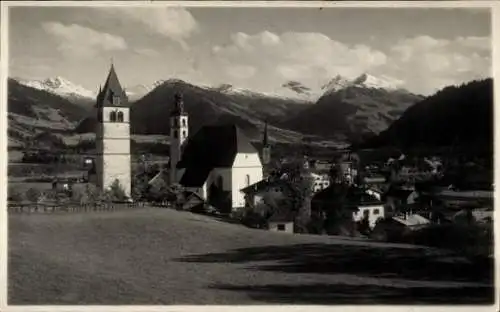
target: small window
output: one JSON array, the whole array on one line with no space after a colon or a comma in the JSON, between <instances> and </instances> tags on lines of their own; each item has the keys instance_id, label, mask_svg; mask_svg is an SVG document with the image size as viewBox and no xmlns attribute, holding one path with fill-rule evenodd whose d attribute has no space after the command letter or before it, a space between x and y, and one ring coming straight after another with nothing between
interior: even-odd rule
<instances>
[{"instance_id":1,"label":"small window","mask_svg":"<svg viewBox=\"0 0 500 312\"><path fill-rule=\"evenodd\" d=\"M285 231L286 227L285 224L278 224L277 226L277 230L280 231Z\"/></svg>"},{"instance_id":2,"label":"small window","mask_svg":"<svg viewBox=\"0 0 500 312\"><path fill-rule=\"evenodd\" d=\"M374 215L378 215L380 213L379 209L375 209L373 213Z\"/></svg>"},{"instance_id":3,"label":"small window","mask_svg":"<svg viewBox=\"0 0 500 312\"><path fill-rule=\"evenodd\" d=\"M184 127L188 126L187 125L186 119L182 119L182 126Z\"/></svg>"},{"instance_id":4,"label":"small window","mask_svg":"<svg viewBox=\"0 0 500 312\"><path fill-rule=\"evenodd\" d=\"M111 122L116 122L117 117L116 116L116 112L112 111L111 113L110 111L109 118Z\"/></svg>"},{"instance_id":5,"label":"small window","mask_svg":"<svg viewBox=\"0 0 500 312\"><path fill-rule=\"evenodd\" d=\"M173 134L174 138L176 138L177 140L178 136L178 133L175 129Z\"/></svg>"},{"instance_id":6,"label":"small window","mask_svg":"<svg viewBox=\"0 0 500 312\"><path fill-rule=\"evenodd\" d=\"M369 212L370 214L369 210L364 210L363 213L364 218L365 217L369 217Z\"/></svg>"},{"instance_id":7,"label":"small window","mask_svg":"<svg viewBox=\"0 0 500 312\"><path fill-rule=\"evenodd\" d=\"M113 105L117 106L120 105L120 97L116 96L113 96Z\"/></svg>"},{"instance_id":8,"label":"small window","mask_svg":"<svg viewBox=\"0 0 500 312\"><path fill-rule=\"evenodd\" d=\"M247 174L245 177L245 185L248 186L250 185L250 175Z\"/></svg>"},{"instance_id":9,"label":"small window","mask_svg":"<svg viewBox=\"0 0 500 312\"><path fill-rule=\"evenodd\" d=\"M119 111L117 114L117 121L119 122L123 122L124 120L124 116L123 112Z\"/></svg>"},{"instance_id":10,"label":"small window","mask_svg":"<svg viewBox=\"0 0 500 312\"><path fill-rule=\"evenodd\" d=\"M187 134L185 130L183 131L182 132L182 137L184 140L187 136Z\"/></svg>"}]
</instances>

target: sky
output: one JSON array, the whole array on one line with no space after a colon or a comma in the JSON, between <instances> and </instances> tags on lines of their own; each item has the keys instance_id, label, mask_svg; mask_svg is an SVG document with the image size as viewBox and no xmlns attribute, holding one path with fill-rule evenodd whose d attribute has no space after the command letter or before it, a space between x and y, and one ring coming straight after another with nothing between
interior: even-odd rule
<instances>
[{"instance_id":1,"label":"sky","mask_svg":"<svg viewBox=\"0 0 500 312\"><path fill-rule=\"evenodd\" d=\"M445 86L492 76L491 37L491 14L489 9L354 8L292 8L154 7L16 7L9 10L9 76L27 79L42 79L59 75L90 90L96 90L104 82L112 59L120 80L124 86L149 85L155 81L176 78L195 84L215 86L225 84L261 92L281 92L281 85L289 81L297 81L314 90L318 90L336 75L352 78L364 73L393 79L412 92L428 95Z\"/></svg>"}]
</instances>

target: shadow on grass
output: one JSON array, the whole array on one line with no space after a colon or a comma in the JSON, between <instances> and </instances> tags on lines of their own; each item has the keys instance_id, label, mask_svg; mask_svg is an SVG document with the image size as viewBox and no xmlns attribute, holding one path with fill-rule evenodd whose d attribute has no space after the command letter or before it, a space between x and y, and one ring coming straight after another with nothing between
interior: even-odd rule
<instances>
[{"instance_id":1,"label":"shadow on grass","mask_svg":"<svg viewBox=\"0 0 500 312\"><path fill-rule=\"evenodd\" d=\"M472 261L457 257L453 258L444 254L432 253L422 248L414 249L393 247L389 248L362 246L326 244L299 244L286 246L280 245L238 249L229 252L187 256L176 261L203 263L249 263L247 269L285 273L348 274L364 277L432 281L443 281L481 283L493 286L493 259L484 259ZM226 285L216 285L212 287L248 292L250 296L263 297L258 300L284 302L296 300L311 303L322 303L341 300L352 303L366 297L366 303L384 301L398 303L396 298L411 298L415 294L417 302L419 292L425 297L422 301L437 303L441 301L449 303L454 302L455 295L468 304L476 301L493 300L493 287L455 288L437 289L433 287L412 289L393 288L378 286L318 285L297 287L276 285L239 287ZM262 260L267 263L259 264Z\"/></svg>"},{"instance_id":2,"label":"shadow on grass","mask_svg":"<svg viewBox=\"0 0 500 312\"><path fill-rule=\"evenodd\" d=\"M487 287L447 288L441 289L420 287L416 288L404 288L370 285L315 284L299 285L284 285L270 284L262 286L237 286L216 284L210 287L214 289L244 292L253 300L270 304L351 304L362 305L385 304L399 305L426 304L444 305L457 304L465 304L488 305L494 303L494 297L493 288Z\"/></svg>"}]
</instances>

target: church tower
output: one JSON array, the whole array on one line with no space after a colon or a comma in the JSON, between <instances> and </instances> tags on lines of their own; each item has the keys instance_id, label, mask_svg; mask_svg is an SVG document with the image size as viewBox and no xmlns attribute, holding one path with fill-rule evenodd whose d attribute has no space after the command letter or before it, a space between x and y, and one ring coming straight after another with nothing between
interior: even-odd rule
<instances>
[{"instance_id":1,"label":"church tower","mask_svg":"<svg viewBox=\"0 0 500 312\"><path fill-rule=\"evenodd\" d=\"M96 105L97 117L96 142L96 153L95 166L96 182L97 186L103 190L109 189L117 179L126 194L130 199L131 193L131 166L130 143L130 116L127 96L121 86L114 68L112 64L104 86L100 91L97 97Z\"/></svg>"},{"instance_id":2,"label":"church tower","mask_svg":"<svg viewBox=\"0 0 500 312\"><path fill-rule=\"evenodd\" d=\"M188 123L188 115L184 108L183 98L182 94L178 93L175 96L175 101L174 108L171 113L170 118L170 183L177 183L178 181L177 172L176 168L177 164L181 159L182 149L184 143L187 139L189 134Z\"/></svg>"}]
</instances>

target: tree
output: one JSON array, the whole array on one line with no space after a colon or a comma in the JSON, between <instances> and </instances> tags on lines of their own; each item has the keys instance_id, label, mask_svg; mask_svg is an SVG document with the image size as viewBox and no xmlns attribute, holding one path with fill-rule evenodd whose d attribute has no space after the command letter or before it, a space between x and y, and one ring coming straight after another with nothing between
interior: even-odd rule
<instances>
[{"instance_id":1,"label":"tree","mask_svg":"<svg viewBox=\"0 0 500 312\"><path fill-rule=\"evenodd\" d=\"M41 195L41 193L38 189L32 188L31 188L27 190L25 195L27 200L31 202L37 202Z\"/></svg>"},{"instance_id":2,"label":"tree","mask_svg":"<svg viewBox=\"0 0 500 312\"><path fill-rule=\"evenodd\" d=\"M163 202L168 199L167 198L169 191L168 186L164 180L160 179L150 187L148 191L147 196L150 200L158 202Z\"/></svg>"},{"instance_id":3,"label":"tree","mask_svg":"<svg viewBox=\"0 0 500 312\"><path fill-rule=\"evenodd\" d=\"M313 191L313 186L314 180L310 174L309 170L305 169L302 163L300 162L294 164L289 168L285 169L286 177L284 180L284 190L285 194L288 199L288 205L292 211L296 212L295 227L296 232L301 233L307 233L308 224L309 224L311 216L311 202Z\"/></svg>"},{"instance_id":4,"label":"tree","mask_svg":"<svg viewBox=\"0 0 500 312\"><path fill-rule=\"evenodd\" d=\"M115 179L109 189L111 194L112 200L120 201L124 201L128 199L128 196L126 195L124 190L123 187L118 179Z\"/></svg>"},{"instance_id":5,"label":"tree","mask_svg":"<svg viewBox=\"0 0 500 312\"><path fill-rule=\"evenodd\" d=\"M8 191L8 200L9 200L17 202L21 202L26 198L25 194L18 190L17 188L9 186Z\"/></svg>"}]
</instances>

